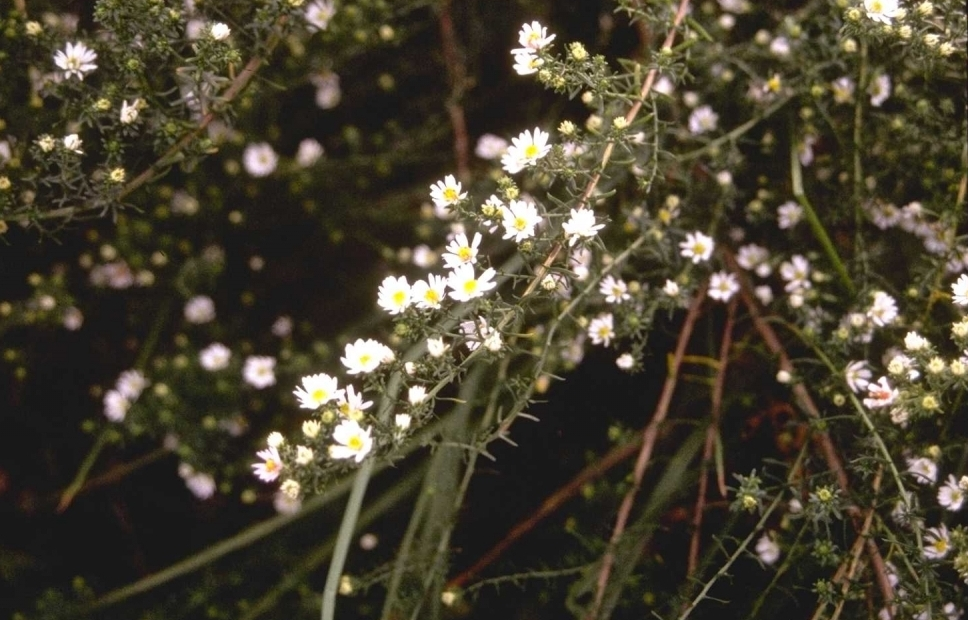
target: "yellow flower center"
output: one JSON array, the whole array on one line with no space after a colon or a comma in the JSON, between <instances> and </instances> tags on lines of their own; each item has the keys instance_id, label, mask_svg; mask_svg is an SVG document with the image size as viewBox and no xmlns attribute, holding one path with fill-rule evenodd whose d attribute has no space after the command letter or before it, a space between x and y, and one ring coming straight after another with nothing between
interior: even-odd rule
<instances>
[{"instance_id":1,"label":"yellow flower center","mask_svg":"<svg viewBox=\"0 0 968 620\"><path fill-rule=\"evenodd\" d=\"M467 261L471 259L471 248L465 246L460 248L457 252L457 256L463 261Z\"/></svg>"},{"instance_id":2,"label":"yellow flower center","mask_svg":"<svg viewBox=\"0 0 968 620\"><path fill-rule=\"evenodd\" d=\"M425 299L428 303L432 304L436 304L440 302L440 297L435 289L428 289L425 295Z\"/></svg>"},{"instance_id":3,"label":"yellow flower center","mask_svg":"<svg viewBox=\"0 0 968 620\"><path fill-rule=\"evenodd\" d=\"M523 231L527 226L527 220L521 216L515 218L514 223L514 227L516 230Z\"/></svg>"},{"instance_id":4,"label":"yellow flower center","mask_svg":"<svg viewBox=\"0 0 968 620\"><path fill-rule=\"evenodd\" d=\"M280 468L279 464L274 460L270 458L265 461L265 471L268 473L274 472Z\"/></svg>"},{"instance_id":5,"label":"yellow flower center","mask_svg":"<svg viewBox=\"0 0 968 620\"><path fill-rule=\"evenodd\" d=\"M458 195L457 191L453 188L446 188L443 192L443 196L447 201L452 202L458 200Z\"/></svg>"},{"instance_id":6,"label":"yellow flower center","mask_svg":"<svg viewBox=\"0 0 968 620\"><path fill-rule=\"evenodd\" d=\"M360 436L354 435L348 439L347 443L347 447L354 451L360 451L363 447L363 441Z\"/></svg>"},{"instance_id":7,"label":"yellow flower center","mask_svg":"<svg viewBox=\"0 0 968 620\"><path fill-rule=\"evenodd\" d=\"M524 150L525 157L530 159L538 156L539 150L537 146L533 144L529 144Z\"/></svg>"},{"instance_id":8,"label":"yellow flower center","mask_svg":"<svg viewBox=\"0 0 968 620\"><path fill-rule=\"evenodd\" d=\"M472 279L465 282L463 286L465 293L471 294L477 291L478 287L478 283L477 283L476 279Z\"/></svg>"},{"instance_id":9,"label":"yellow flower center","mask_svg":"<svg viewBox=\"0 0 968 620\"><path fill-rule=\"evenodd\" d=\"M870 8L871 12L875 13L879 13L883 12L883 4L879 0L875 0L870 3Z\"/></svg>"},{"instance_id":10,"label":"yellow flower center","mask_svg":"<svg viewBox=\"0 0 968 620\"><path fill-rule=\"evenodd\" d=\"M315 389L311 394L311 398L315 401L319 402L325 399L327 395L326 391L322 389Z\"/></svg>"},{"instance_id":11,"label":"yellow flower center","mask_svg":"<svg viewBox=\"0 0 968 620\"><path fill-rule=\"evenodd\" d=\"M364 366L368 364L371 360L372 356L368 354L364 354L359 357L359 363Z\"/></svg>"},{"instance_id":12,"label":"yellow flower center","mask_svg":"<svg viewBox=\"0 0 968 620\"><path fill-rule=\"evenodd\" d=\"M405 302L406 297L406 293L401 290L394 292L392 298L394 303L399 306Z\"/></svg>"}]
</instances>

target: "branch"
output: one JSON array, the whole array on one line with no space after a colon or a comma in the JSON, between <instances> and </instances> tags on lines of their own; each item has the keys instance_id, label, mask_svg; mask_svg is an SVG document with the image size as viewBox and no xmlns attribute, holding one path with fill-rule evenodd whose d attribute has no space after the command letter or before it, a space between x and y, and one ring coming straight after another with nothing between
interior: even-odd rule
<instances>
[{"instance_id":1,"label":"branch","mask_svg":"<svg viewBox=\"0 0 968 620\"><path fill-rule=\"evenodd\" d=\"M461 60L454 27L450 0L443 0L440 7L439 22L443 54L451 90L446 103L446 108L449 114L454 133L454 152L458 178L466 183L470 178L469 153L469 138L464 110L461 102L466 88L466 69Z\"/></svg>"}]
</instances>

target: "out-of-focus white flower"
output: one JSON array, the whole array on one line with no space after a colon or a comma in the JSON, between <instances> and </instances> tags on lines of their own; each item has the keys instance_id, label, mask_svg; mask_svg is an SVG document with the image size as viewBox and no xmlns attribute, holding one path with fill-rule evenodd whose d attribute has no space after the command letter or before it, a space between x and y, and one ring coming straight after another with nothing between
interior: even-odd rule
<instances>
[{"instance_id":1,"label":"out-of-focus white flower","mask_svg":"<svg viewBox=\"0 0 968 620\"><path fill-rule=\"evenodd\" d=\"M243 164L245 169L251 176L259 178L267 176L274 172L278 164L278 155L268 143L263 142L249 144L245 149L243 155Z\"/></svg>"},{"instance_id":2,"label":"out-of-focus white flower","mask_svg":"<svg viewBox=\"0 0 968 620\"><path fill-rule=\"evenodd\" d=\"M276 378L274 372L276 361L274 357L268 356L250 356L246 358L243 369L243 377L246 383L250 384L257 389L263 389L271 386L276 383Z\"/></svg>"}]
</instances>

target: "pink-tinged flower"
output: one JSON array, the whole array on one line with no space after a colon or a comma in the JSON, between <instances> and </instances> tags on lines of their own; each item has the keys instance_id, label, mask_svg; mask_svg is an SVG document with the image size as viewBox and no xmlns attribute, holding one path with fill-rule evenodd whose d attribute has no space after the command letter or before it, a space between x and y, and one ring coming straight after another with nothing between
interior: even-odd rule
<instances>
[{"instance_id":1,"label":"pink-tinged flower","mask_svg":"<svg viewBox=\"0 0 968 620\"><path fill-rule=\"evenodd\" d=\"M257 477L266 482L271 482L277 479L283 469L283 463L278 451L275 447L269 447L258 452L257 455L264 462L252 464L253 471Z\"/></svg>"},{"instance_id":2,"label":"pink-tinged flower","mask_svg":"<svg viewBox=\"0 0 968 620\"><path fill-rule=\"evenodd\" d=\"M888 381L887 377L882 376L876 383L871 383L867 386L868 392L868 397L863 400L864 405L870 408L880 408L888 406L894 403L899 394L898 390L892 387Z\"/></svg>"}]
</instances>

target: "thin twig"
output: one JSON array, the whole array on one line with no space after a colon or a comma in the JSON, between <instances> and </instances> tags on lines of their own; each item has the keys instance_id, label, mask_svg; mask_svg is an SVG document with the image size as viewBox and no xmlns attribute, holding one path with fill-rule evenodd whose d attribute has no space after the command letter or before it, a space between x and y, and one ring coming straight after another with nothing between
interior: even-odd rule
<instances>
[{"instance_id":1,"label":"thin twig","mask_svg":"<svg viewBox=\"0 0 968 620\"><path fill-rule=\"evenodd\" d=\"M732 341L732 333L735 320L736 303L735 298L728 305L726 322L724 328L716 374L711 395L711 418L707 428L695 508L692 523L693 531L691 539L687 567L687 575L691 576L697 568L700 548L701 528L708 484L708 468L713 460L713 455L722 409L722 400L725 384L725 378ZM724 498L726 494L725 481L718 477L720 491Z\"/></svg>"},{"instance_id":2,"label":"thin twig","mask_svg":"<svg viewBox=\"0 0 968 620\"><path fill-rule=\"evenodd\" d=\"M462 61L453 22L451 0L443 0L440 7L439 22L442 49L450 87L450 93L446 103L446 107L454 133L454 154L458 178L466 183L470 178L469 153L469 140L465 114L462 102L467 83L466 76L466 69Z\"/></svg>"},{"instance_id":3,"label":"thin twig","mask_svg":"<svg viewBox=\"0 0 968 620\"><path fill-rule=\"evenodd\" d=\"M704 284L697 293L690 307L680 332L674 355L658 402L651 420L642 432L642 445L633 470L633 483L625 495L621 504L608 548L603 557L597 581L595 598L589 613L585 616L590 620L596 618L602 603L615 560L615 549L625 530L632 508L651 458L661 425L667 416L678 378L678 372L694 327L699 317L699 311L706 296L706 288Z\"/></svg>"},{"instance_id":4,"label":"thin twig","mask_svg":"<svg viewBox=\"0 0 968 620\"><path fill-rule=\"evenodd\" d=\"M637 437L634 441L614 448L603 457L588 465L566 484L558 489L544 500L537 510L515 525L502 539L471 566L448 582L447 588L461 588L499 558L514 544L532 530L542 521L554 513L578 493L588 483L602 476L613 467L635 454L641 444L641 438Z\"/></svg>"}]
</instances>

